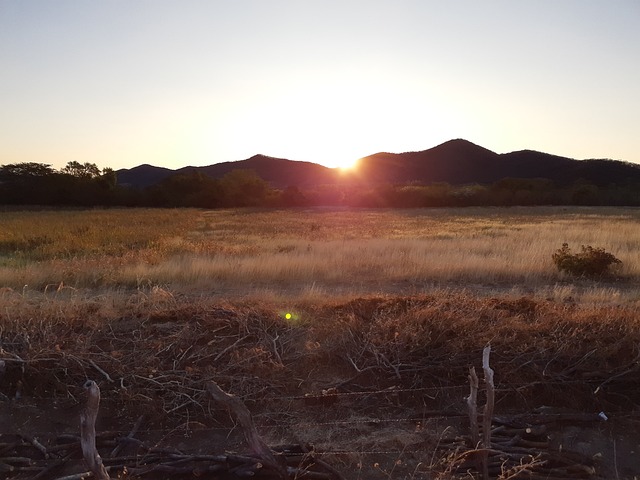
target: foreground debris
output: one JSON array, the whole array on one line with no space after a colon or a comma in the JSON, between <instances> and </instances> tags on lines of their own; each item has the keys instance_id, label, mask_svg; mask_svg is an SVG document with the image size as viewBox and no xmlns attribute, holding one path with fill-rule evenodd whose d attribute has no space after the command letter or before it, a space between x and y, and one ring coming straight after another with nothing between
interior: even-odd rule
<instances>
[{"instance_id":1,"label":"foreground debris","mask_svg":"<svg viewBox=\"0 0 640 480\"><path fill-rule=\"evenodd\" d=\"M268 307L195 304L189 299L141 306L139 312L106 312L93 318L90 304L76 310L13 310L7 305L0 323L0 480L80 478L102 464L110 478L240 478L247 475L259 478L340 478L339 470L346 478L410 480L477 478L632 478L640 472L639 450L640 320L636 308L591 308L531 299L484 299L462 295L425 295L413 297L355 299L349 302L297 311L301 318L294 321ZM95 448L82 449L79 420L87 392L87 376L97 380L103 393L95 431ZM490 407L487 377L478 369L474 399L469 392L469 366L479 367L484 347L492 345L491 369L495 371L494 409ZM214 383L238 402L216 397Z\"/></svg>"},{"instance_id":2,"label":"foreground debris","mask_svg":"<svg viewBox=\"0 0 640 480\"><path fill-rule=\"evenodd\" d=\"M78 480L89 477L101 480L109 480L112 473L133 478L156 478L159 473L165 478L190 476L201 478L241 478L252 477L277 480L285 480L290 478L316 480L344 480L340 474L323 461L315 459L309 448L297 445L270 449L259 435L248 410L241 400L225 392L213 381L207 382L207 387L213 398L237 416L252 453L248 455L198 455L188 454L176 449L162 449L149 446L134 437L140 425L142 417L127 436L110 438L106 435L102 435L98 444L95 425L100 403L100 389L94 381L88 379L84 385L87 395L86 405L80 416L80 436L64 435L57 437L49 448L33 437L0 435L0 474L5 478L28 478L32 480L50 478L58 470L73 468L78 463L77 457L80 452L89 471L61 476L56 480ZM112 449L109 457L103 459L97 449Z\"/></svg>"}]
</instances>

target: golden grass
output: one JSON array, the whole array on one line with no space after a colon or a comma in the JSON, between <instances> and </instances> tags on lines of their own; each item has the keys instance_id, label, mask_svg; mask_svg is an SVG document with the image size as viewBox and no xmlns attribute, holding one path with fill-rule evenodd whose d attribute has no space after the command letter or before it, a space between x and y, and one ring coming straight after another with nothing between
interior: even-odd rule
<instances>
[{"instance_id":1,"label":"golden grass","mask_svg":"<svg viewBox=\"0 0 640 480\"><path fill-rule=\"evenodd\" d=\"M1 212L0 217L0 260L6 265L23 264L30 261L69 259L77 258L122 256L130 253L162 249L163 243L175 236L179 236L194 229L201 213L195 210L112 209L108 210L94 210L69 210L19 211Z\"/></svg>"},{"instance_id":2,"label":"golden grass","mask_svg":"<svg viewBox=\"0 0 640 480\"><path fill-rule=\"evenodd\" d=\"M234 297L263 295L316 296L379 293L419 293L436 288L511 289L525 292L532 289L554 299L586 295L595 301L635 301L639 296L634 286L640 274L640 210L628 208L478 208L456 209L365 210L319 208L300 210L106 210L23 212L3 213L0 221L0 286L17 290L55 288L63 285L77 289L161 287L178 292L197 292ZM602 247L622 260L624 281L617 285L577 282L556 271L550 255L565 242L577 249L581 244Z\"/></svg>"}]
</instances>

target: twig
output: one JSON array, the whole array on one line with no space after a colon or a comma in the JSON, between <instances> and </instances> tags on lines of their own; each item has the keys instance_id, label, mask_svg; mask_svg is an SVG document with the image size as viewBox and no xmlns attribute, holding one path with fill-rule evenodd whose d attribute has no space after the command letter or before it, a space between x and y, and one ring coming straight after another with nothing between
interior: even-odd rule
<instances>
[{"instance_id":1,"label":"twig","mask_svg":"<svg viewBox=\"0 0 640 480\"><path fill-rule=\"evenodd\" d=\"M49 459L49 454L46 447L40 443L37 439L37 438L26 435L21 435L22 438L26 441L30 443L38 450L42 453L45 459Z\"/></svg>"},{"instance_id":2,"label":"twig","mask_svg":"<svg viewBox=\"0 0 640 480\"><path fill-rule=\"evenodd\" d=\"M242 337L237 340L231 345L224 349L213 359L213 363L217 362L217 361L230 351L237 345L243 341L250 337L250 335L244 335L246 336ZM201 361L208 357L204 357L199 360Z\"/></svg>"},{"instance_id":3,"label":"twig","mask_svg":"<svg viewBox=\"0 0 640 480\"><path fill-rule=\"evenodd\" d=\"M640 364L635 360L636 364L633 367L619 373L610 377L599 385L594 391L593 394L598 394L601 389L606 385L616 379L626 375L630 373L636 372L640 366Z\"/></svg>"},{"instance_id":4,"label":"twig","mask_svg":"<svg viewBox=\"0 0 640 480\"><path fill-rule=\"evenodd\" d=\"M399 365L395 365L391 363L387 357L382 353L378 352L374 352L375 356L377 357L381 357L384 362L388 367L393 369L396 377L400 380L402 379L399 370Z\"/></svg>"},{"instance_id":5,"label":"twig","mask_svg":"<svg viewBox=\"0 0 640 480\"><path fill-rule=\"evenodd\" d=\"M272 342L273 346L273 350L279 365L284 365L281 357L278 351L277 342L277 340L280 338L278 333L276 336L272 338L270 338Z\"/></svg>"},{"instance_id":6,"label":"twig","mask_svg":"<svg viewBox=\"0 0 640 480\"><path fill-rule=\"evenodd\" d=\"M351 356L347 354L346 357L346 358L349 362L354 368L358 374L364 372L362 371L364 370L359 368L351 357Z\"/></svg>"},{"instance_id":7,"label":"twig","mask_svg":"<svg viewBox=\"0 0 640 480\"><path fill-rule=\"evenodd\" d=\"M111 452L110 457L115 457L121 450L123 445L127 440L131 440L137 432L141 425L145 415L140 415L137 420L133 427L127 436L120 440L116 446Z\"/></svg>"},{"instance_id":8,"label":"twig","mask_svg":"<svg viewBox=\"0 0 640 480\"><path fill-rule=\"evenodd\" d=\"M96 364L93 360L89 359L88 362L91 366L104 376L109 382L113 383L115 381L109 376L110 375L106 372Z\"/></svg>"}]
</instances>

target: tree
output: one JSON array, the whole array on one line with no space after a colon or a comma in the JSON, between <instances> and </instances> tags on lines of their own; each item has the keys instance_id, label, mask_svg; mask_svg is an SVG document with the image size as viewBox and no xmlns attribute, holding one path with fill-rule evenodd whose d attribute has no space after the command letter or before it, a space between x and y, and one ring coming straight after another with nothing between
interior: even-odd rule
<instances>
[{"instance_id":1,"label":"tree","mask_svg":"<svg viewBox=\"0 0 640 480\"><path fill-rule=\"evenodd\" d=\"M308 201L305 195L300 190L297 186L289 186L284 190L280 194L279 202L281 206L290 207L295 207L307 205Z\"/></svg>"},{"instance_id":2,"label":"tree","mask_svg":"<svg viewBox=\"0 0 640 480\"><path fill-rule=\"evenodd\" d=\"M71 161L62 169L62 173L64 173L75 177L82 178L86 178L91 179L99 177L101 173L98 167L94 164L86 162L82 164L76 161Z\"/></svg>"},{"instance_id":3,"label":"tree","mask_svg":"<svg viewBox=\"0 0 640 480\"><path fill-rule=\"evenodd\" d=\"M43 177L51 175L57 172L50 165L33 162L26 162L24 163L7 164L0 167L0 177L6 178L27 177Z\"/></svg>"},{"instance_id":4,"label":"tree","mask_svg":"<svg viewBox=\"0 0 640 480\"><path fill-rule=\"evenodd\" d=\"M165 179L160 183L151 187L147 190L148 202L153 206L186 207L213 208L220 206L221 202L221 196L219 181L212 178L200 172L191 169L190 171L182 172L175 174Z\"/></svg>"},{"instance_id":5,"label":"tree","mask_svg":"<svg viewBox=\"0 0 640 480\"><path fill-rule=\"evenodd\" d=\"M253 170L241 169L237 169L225 174L220 181L224 193L225 203L229 206L259 206L264 205L265 200L270 189L268 183L260 177Z\"/></svg>"},{"instance_id":6,"label":"tree","mask_svg":"<svg viewBox=\"0 0 640 480\"><path fill-rule=\"evenodd\" d=\"M117 175L115 171L111 168L103 168L102 173L98 179L99 184L105 189L112 190L116 187L117 183Z\"/></svg>"}]
</instances>

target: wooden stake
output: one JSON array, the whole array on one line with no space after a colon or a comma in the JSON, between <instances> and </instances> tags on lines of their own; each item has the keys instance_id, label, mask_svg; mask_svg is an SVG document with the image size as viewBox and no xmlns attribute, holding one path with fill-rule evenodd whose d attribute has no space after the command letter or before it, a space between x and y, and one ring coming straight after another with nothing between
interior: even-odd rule
<instances>
[{"instance_id":1,"label":"wooden stake","mask_svg":"<svg viewBox=\"0 0 640 480\"><path fill-rule=\"evenodd\" d=\"M471 441L471 448L478 448L479 437L479 433L477 409L477 396L479 381L474 367L472 365L469 369L470 393L469 397L467 397L467 403L470 421Z\"/></svg>"},{"instance_id":2,"label":"wooden stake","mask_svg":"<svg viewBox=\"0 0 640 480\"><path fill-rule=\"evenodd\" d=\"M96 439L95 423L98 412L100 400L100 391L98 385L93 380L87 380L83 386L87 391L87 403L80 417L81 437L81 445L84 459L91 471L98 480L109 480L110 478L102 462L102 460L96 448L95 437Z\"/></svg>"},{"instance_id":3,"label":"wooden stake","mask_svg":"<svg viewBox=\"0 0 640 480\"><path fill-rule=\"evenodd\" d=\"M494 383L493 376L494 372L489 365L489 358L491 350L490 344L483 349L483 368L486 391L486 401L483 413L483 442L484 452L482 459L482 471L484 480L489 480L488 459L488 452L491 448L491 429L495 398Z\"/></svg>"},{"instance_id":4,"label":"wooden stake","mask_svg":"<svg viewBox=\"0 0 640 480\"><path fill-rule=\"evenodd\" d=\"M489 358L491 350L490 344L483 349L483 367L486 390L486 396L487 396L483 414L483 445L485 449L491 449L491 429L495 398L494 381L494 372L489 365Z\"/></svg>"}]
</instances>

